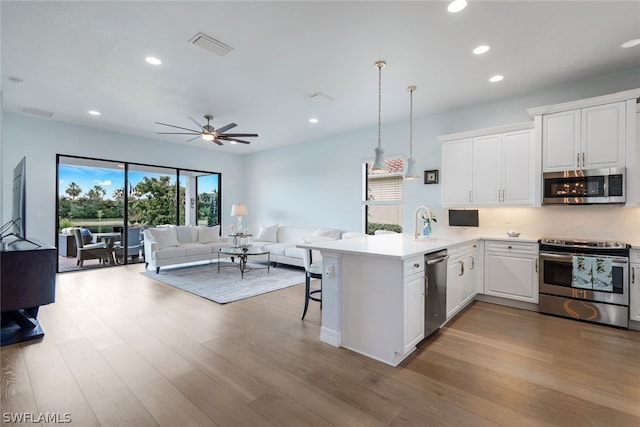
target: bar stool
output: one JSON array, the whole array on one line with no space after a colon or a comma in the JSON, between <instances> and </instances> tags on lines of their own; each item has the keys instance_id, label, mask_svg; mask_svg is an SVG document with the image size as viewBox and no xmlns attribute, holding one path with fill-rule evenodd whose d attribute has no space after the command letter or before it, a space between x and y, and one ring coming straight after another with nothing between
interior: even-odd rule
<instances>
[{"instance_id":1,"label":"bar stool","mask_svg":"<svg viewBox=\"0 0 640 427\"><path fill-rule=\"evenodd\" d=\"M321 295L322 291L322 277L323 269L322 260L319 252L315 250L304 249L303 256L303 260L305 271L305 298L304 307L301 320L304 320L309 304L309 300L320 302L320 307L322 310L322 299ZM323 236L309 236L302 239L306 243L311 243L335 240L334 238ZM311 289L311 279L320 279L320 289Z\"/></svg>"}]
</instances>

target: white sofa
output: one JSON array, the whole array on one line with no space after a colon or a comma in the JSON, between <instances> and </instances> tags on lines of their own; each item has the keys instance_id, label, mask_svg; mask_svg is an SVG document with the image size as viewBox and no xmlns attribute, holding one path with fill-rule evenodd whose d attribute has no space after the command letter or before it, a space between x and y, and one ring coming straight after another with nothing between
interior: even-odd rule
<instances>
[{"instance_id":1,"label":"white sofa","mask_svg":"<svg viewBox=\"0 0 640 427\"><path fill-rule=\"evenodd\" d=\"M193 262L217 259L219 248L231 245L227 237L220 237L220 227L194 226L169 226L144 229L145 263L146 267L150 266L156 269L157 274L161 267Z\"/></svg>"},{"instance_id":2,"label":"white sofa","mask_svg":"<svg viewBox=\"0 0 640 427\"><path fill-rule=\"evenodd\" d=\"M332 238L337 240L341 238L342 234L341 230L330 228L287 226L271 225L273 226L261 226L257 235L251 239L250 244L268 250L270 254L270 259L272 262L304 267L303 254L303 249L295 247L296 245L304 243L304 238L310 236L323 236Z\"/></svg>"},{"instance_id":3,"label":"white sofa","mask_svg":"<svg viewBox=\"0 0 640 427\"><path fill-rule=\"evenodd\" d=\"M192 262L213 260L217 259L219 248L231 246L231 239L219 236L219 226L212 227L200 226L168 226L144 229L145 266L155 268L158 274L161 267ZM275 225L267 227L261 226L258 234L250 240L250 245L269 250L271 262L304 267L303 250L295 246L304 243L304 238L310 236L322 236L338 239L342 238L342 233L339 229L310 227L282 226Z\"/></svg>"}]
</instances>

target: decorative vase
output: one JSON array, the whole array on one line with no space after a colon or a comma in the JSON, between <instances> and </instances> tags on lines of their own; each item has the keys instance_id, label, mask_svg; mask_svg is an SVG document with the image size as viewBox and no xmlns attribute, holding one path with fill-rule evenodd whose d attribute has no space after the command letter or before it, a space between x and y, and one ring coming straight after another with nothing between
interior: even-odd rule
<instances>
[{"instance_id":1,"label":"decorative vase","mask_svg":"<svg viewBox=\"0 0 640 427\"><path fill-rule=\"evenodd\" d=\"M431 227L430 222L426 222L423 227L422 232L422 236L429 236L431 232Z\"/></svg>"}]
</instances>

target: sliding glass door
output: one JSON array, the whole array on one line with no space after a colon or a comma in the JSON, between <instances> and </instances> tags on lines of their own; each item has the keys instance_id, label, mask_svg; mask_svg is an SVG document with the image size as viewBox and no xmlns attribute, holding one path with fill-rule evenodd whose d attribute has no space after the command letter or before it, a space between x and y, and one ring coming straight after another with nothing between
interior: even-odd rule
<instances>
[{"instance_id":1,"label":"sliding glass door","mask_svg":"<svg viewBox=\"0 0 640 427\"><path fill-rule=\"evenodd\" d=\"M59 255L58 272L140 262L144 261L143 229L163 225L220 225L220 174L216 173L104 160L58 155L58 245ZM79 252L74 229L80 229L82 236L80 245L96 246L95 251L82 248ZM99 246L106 246L105 251Z\"/></svg>"}]
</instances>

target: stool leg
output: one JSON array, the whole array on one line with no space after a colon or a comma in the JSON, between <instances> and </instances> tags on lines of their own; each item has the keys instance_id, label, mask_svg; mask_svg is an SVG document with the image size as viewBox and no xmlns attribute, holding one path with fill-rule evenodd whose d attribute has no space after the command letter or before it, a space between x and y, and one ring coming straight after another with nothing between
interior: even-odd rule
<instances>
[{"instance_id":1,"label":"stool leg","mask_svg":"<svg viewBox=\"0 0 640 427\"><path fill-rule=\"evenodd\" d=\"M301 319L302 320L304 320L308 307L309 303L310 287L310 278L308 273L306 273L305 286L305 300L303 312Z\"/></svg>"}]
</instances>

